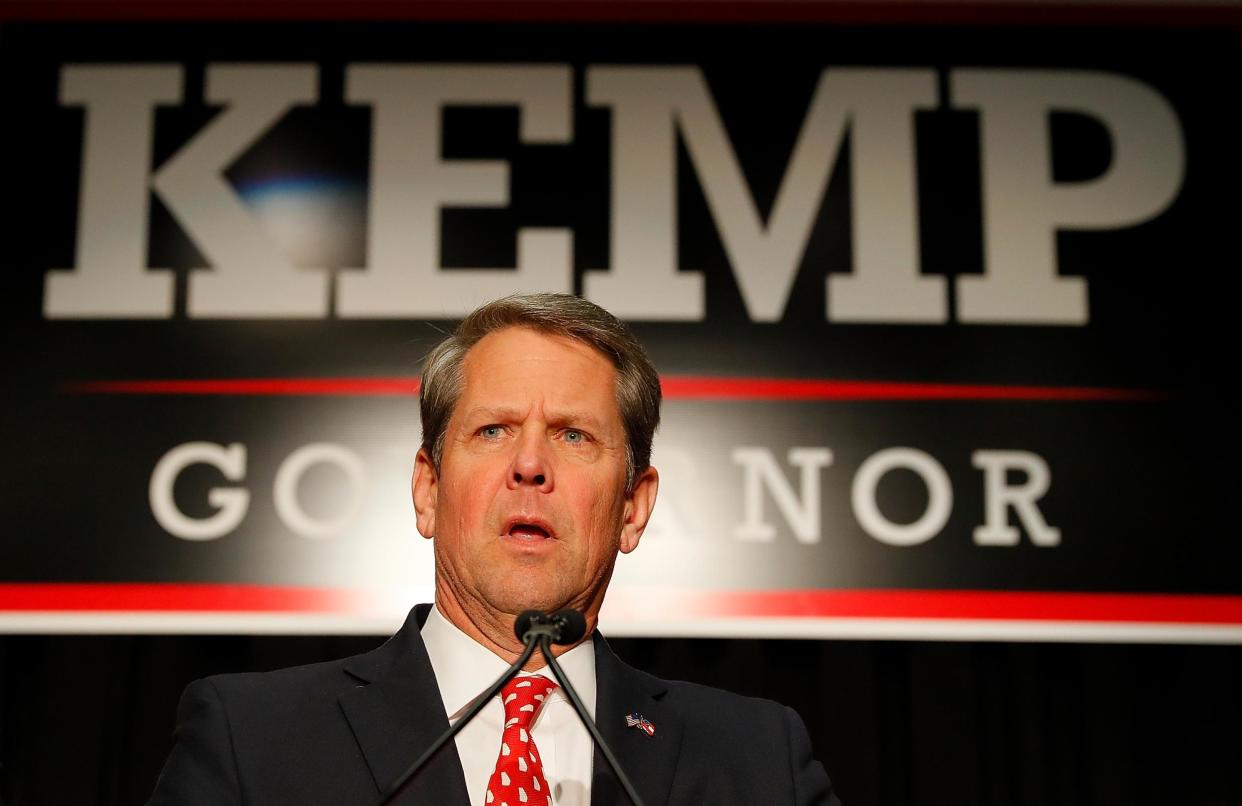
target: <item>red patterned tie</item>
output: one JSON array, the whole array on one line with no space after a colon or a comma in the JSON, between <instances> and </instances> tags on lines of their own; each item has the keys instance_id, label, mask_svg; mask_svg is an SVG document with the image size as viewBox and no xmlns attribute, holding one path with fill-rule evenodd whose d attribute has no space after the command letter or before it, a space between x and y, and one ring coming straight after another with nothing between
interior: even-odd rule
<instances>
[{"instance_id":1,"label":"red patterned tie","mask_svg":"<svg viewBox=\"0 0 1242 806\"><path fill-rule=\"evenodd\" d=\"M540 710L557 685L540 675L512 678L501 691L505 709L505 721L501 739L501 747L495 770L489 780L485 802L494 806L518 806L525 804L544 806L551 803L548 785L543 773L542 759L529 731Z\"/></svg>"}]
</instances>

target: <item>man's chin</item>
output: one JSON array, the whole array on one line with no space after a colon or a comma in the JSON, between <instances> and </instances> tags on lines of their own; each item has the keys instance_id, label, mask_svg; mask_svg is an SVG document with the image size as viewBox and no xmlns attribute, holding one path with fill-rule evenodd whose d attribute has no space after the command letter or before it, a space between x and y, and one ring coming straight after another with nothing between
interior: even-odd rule
<instances>
[{"instance_id":1,"label":"man's chin","mask_svg":"<svg viewBox=\"0 0 1242 806\"><path fill-rule=\"evenodd\" d=\"M511 619L528 610L539 610L546 613L551 613L567 608L578 609L590 618L596 608L591 603L597 600L595 587L583 593L583 584L579 581L563 579L554 575L520 574L509 574L503 579L496 579L494 584L479 591L484 597L484 603L495 615L507 617Z\"/></svg>"},{"instance_id":2,"label":"man's chin","mask_svg":"<svg viewBox=\"0 0 1242 806\"><path fill-rule=\"evenodd\" d=\"M511 617L515 617L525 611L534 609L546 612L554 612L568 606L568 599L562 594L536 589L525 589L521 590L510 590L498 592L490 598L489 605L495 612Z\"/></svg>"}]
</instances>

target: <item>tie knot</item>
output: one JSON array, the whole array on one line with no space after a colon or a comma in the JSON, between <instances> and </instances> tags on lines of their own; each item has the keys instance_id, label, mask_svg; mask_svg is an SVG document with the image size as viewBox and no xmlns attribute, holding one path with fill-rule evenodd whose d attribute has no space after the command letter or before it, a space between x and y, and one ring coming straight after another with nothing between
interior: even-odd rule
<instances>
[{"instance_id":1,"label":"tie knot","mask_svg":"<svg viewBox=\"0 0 1242 806\"><path fill-rule=\"evenodd\" d=\"M505 727L528 727L538 714L546 700L557 688L557 684L539 675L515 677L504 686L501 693L505 711Z\"/></svg>"}]
</instances>

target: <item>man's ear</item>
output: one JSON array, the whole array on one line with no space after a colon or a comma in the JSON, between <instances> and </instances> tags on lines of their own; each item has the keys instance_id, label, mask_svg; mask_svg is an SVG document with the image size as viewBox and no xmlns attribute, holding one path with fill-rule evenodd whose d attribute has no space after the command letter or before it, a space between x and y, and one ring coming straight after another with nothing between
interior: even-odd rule
<instances>
[{"instance_id":1,"label":"man's ear","mask_svg":"<svg viewBox=\"0 0 1242 806\"><path fill-rule=\"evenodd\" d=\"M637 548L642 534L646 527L655 504L659 483L658 471L649 465L638 477L626 498L619 547L621 553L628 553Z\"/></svg>"},{"instance_id":2,"label":"man's ear","mask_svg":"<svg viewBox=\"0 0 1242 806\"><path fill-rule=\"evenodd\" d=\"M419 449L412 479L412 495L417 516L416 522L419 533L424 537L429 539L435 537L437 493L438 495L438 475L430 456L424 449Z\"/></svg>"}]
</instances>

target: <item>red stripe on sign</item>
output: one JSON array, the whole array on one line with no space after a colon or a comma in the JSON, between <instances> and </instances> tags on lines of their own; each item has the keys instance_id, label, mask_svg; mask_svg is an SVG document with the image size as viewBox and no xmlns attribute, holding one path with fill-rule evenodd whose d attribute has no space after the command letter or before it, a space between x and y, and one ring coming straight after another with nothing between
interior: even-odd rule
<instances>
[{"instance_id":1,"label":"red stripe on sign","mask_svg":"<svg viewBox=\"0 0 1242 806\"><path fill-rule=\"evenodd\" d=\"M1156 390L1119 388L923 383L732 377L665 376L660 380L665 398L675 400L877 401L883 400L932 401L938 400L977 401L1001 400L1020 401L1130 401L1163 399L1168 395ZM390 396L417 395L421 381L415 377L391 377L387 378L288 378L76 381L65 384L67 392L93 394L281 396Z\"/></svg>"},{"instance_id":2,"label":"red stripe on sign","mask_svg":"<svg viewBox=\"0 0 1242 806\"><path fill-rule=\"evenodd\" d=\"M949 619L987 621L1035 621L1242 624L1242 595L1222 595L946 590L863 590L719 591L652 590L620 588L609 594L609 605L615 615L630 618L677 613L690 618L832 618ZM373 591L224 584L128 583L52 583L46 584L0 583L0 611L32 612L137 611L188 612L249 612L374 614L381 598Z\"/></svg>"},{"instance_id":3,"label":"red stripe on sign","mask_svg":"<svg viewBox=\"0 0 1242 806\"><path fill-rule=\"evenodd\" d=\"M853 381L828 380L670 376L662 379L662 387L667 397L674 399L787 400L1029 400L1065 401L1157 399L1163 395L1152 390L1084 387L1067 387Z\"/></svg>"},{"instance_id":4,"label":"red stripe on sign","mask_svg":"<svg viewBox=\"0 0 1242 806\"><path fill-rule=\"evenodd\" d=\"M393 377L389 378L284 378L88 381L71 382L66 384L65 390L78 393L104 394L187 395L281 396L411 396L419 394L420 378Z\"/></svg>"},{"instance_id":5,"label":"red stripe on sign","mask_svg":"<svg viewBox=\"0 0 1242 806\"><path fill-rule=\"evenodd\" d=\"M0 610L63 612L104 611L147 611L200 612L233 611L319 613L356 611L362 594L337 589L200 583L61 583L37 584L0 584Z\"/></svg>"},{"instance_id":6,"label":"red stripe on sign","mask_svg":"<svg viewBox=\"0 0 1242 806\"><path fill-rule=\"evenodd\" d=\"M714 592L692 597L689 608L704 615L743 617L893 618L995 620L1242 624L1242 596L1217 595L950 590L815 590L807 591L753 591L734 594Z\"/></svg>"}]
</instances>

